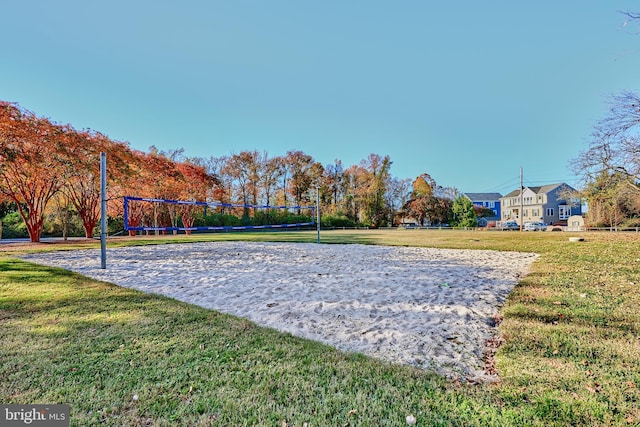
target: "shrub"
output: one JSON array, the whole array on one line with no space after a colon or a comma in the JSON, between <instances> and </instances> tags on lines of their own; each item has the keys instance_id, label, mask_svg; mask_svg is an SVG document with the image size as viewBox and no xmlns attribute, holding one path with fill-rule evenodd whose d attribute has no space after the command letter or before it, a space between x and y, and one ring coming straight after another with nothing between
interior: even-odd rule
<instances>
[{"instance_id":1,"label":"shrub","mask_svg":"<svg viewBox=\"0 0 640 427\"><path fill-rule=\"evenodd\" d=\"M117 217L108 217L107 222L107 235L113 235L124 231L124 219L121 215ZM99 227L95 227L99 231Z\"/></svg>"},{"instance_id":2,"label":"shrub","mask_svg":"<svg viewBox=\"0 0 640 427\"><path fill-rule=\"evenodd\" d=\"M640 227L640 218L630 218L622 223L620 226L620 227L627 228L631 228Z\"/></svg>"},{"instance_id":3,"label":"shrub","mask_svg":"<svg viewBox=\"0 0 640 427\"><path fill-rule=\"evenodd\" d=\"M325 227L356 227L356 223L352 220L347 217L346 215L338 213L339 214L334 214L323 216L321 218L321 225Z\"/></svg>"},{"instance_id":4,"label":"shrub","mask_svg":"<svg viewBox=\"0 0 640 427\"><path fill-rule=\"evenodd\" d=\"M194 224L196 226L207 226L211 227L232 226L238 226L242 225L242 219L237 217L233 215L227 214L214 213L214 214L203 216L205 217L199 217L195 219Z\"/></svg>"},{"instance_id":5,"label":"shrub","mask_svg":"<svg viewBox=\"0 0 640 427\"><path fill-rule=\"evenodd\" d=\"M21 238L28 237L28 233L25 225L23 220L18 212L11 212L6 215L2 220L3 224L2 235L3 238Z\"/></svg>"}]
</instances>

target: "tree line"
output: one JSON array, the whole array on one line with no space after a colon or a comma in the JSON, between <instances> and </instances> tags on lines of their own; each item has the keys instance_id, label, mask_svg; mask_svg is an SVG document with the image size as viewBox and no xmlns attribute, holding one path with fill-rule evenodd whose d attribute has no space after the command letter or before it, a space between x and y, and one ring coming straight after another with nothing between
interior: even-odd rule
<instances>
[{"instance_id":1,"label":"tree line","mask_svg":"<svg viewBox=\"0 0 640 427\"><path fill-rule=\"evenodd\" d=\"M572 162L573 169L583 178L583 187L579 194L588 202L587 223L592 226L613 227L640 227L640 95L630 90L610 96L608 100L609 106L609 113L596 124L587 149L581 152Z\"/></svg>"},{"instance_id":2,"label":"tree line","mask_svg":"<svg viewBox=\"0 0 640 427\"><path fill-rule=\"evenodd\" d=\"M163 199L207 201L247 205L309 205L319 195L323 226L364 226L373 228L400 224L405 217L418 224L450 224L454 226L474 227L477 216L488 216L489 212L477 210L455 188L439 186L427 172L413 179L400 179L390 174L392 162L389 156L370 154L358 164L346 168L339 159L324 166L302 151L292 150L281 156L274 156L255 150L208 158L186 157L183 148L164 152L152 146L147 152L132 149L128 143L114 141L100 132L74 129L71 125L55 123L13 103L0 101L0 220L8 213L16 212L32 242L39 241L47 221L56 222L65 238L72 220L79 222L86 238L92 237L99 221L100 208L99 155L105 151L108 159L108 215L112 224L122 224L123 197L127 195ZM591 226L640 226L640 97L636 92L627 91L610 97L609 114L596 124L588 148L577 155L571 163L584 180L579 196L588 203L587 222ZM185 227L193 226L195 219L192 205L184 205L173 211L141 210L132 216L148 217L156 224L175 225L178 214ZM246 210L236 215L250 215Z\"/></svg>"},{"instance_id":3,"label":"tree line","mask_svg":"<svg viewBox=\"0 0 640 427\"><path fill-rule=\"evenodd\" d=\"M614 227L640 227L640 96L637 92L626 90L619 93L610 95L607 101L609 109L605 117L597 122L594 128L587 148L579 153L570 163L576 174L582 177L582 188L578 195L586 200L589 207L586 217L586 223L591 226ZM623 27L636 29L640 18L640 13L629 11L620 13L625 17Z\"/></svg>"},{"instance_id":4,"label":"tree line","mask_svg":"<svg viewBox=\"0 0 640 427\"><path fill-rule=\"evenodd\" d=\"M324 225L380 227L399 224L404 216L414 218L421 224L454 222L463 215L454 213L454 205L473 210L462 199L455 188L441 187L426 172L413 180L396 178L390 172L392 162L389 156L370 154L358 164L346 167L338 159L324 166L302 151L292 150L281 156L271 156L265 151L250 150L218 157L186 157L183 148L164 152L152 146L147 152L132 149L128 143L114 141L102 133L91 130L77 130L67 124L59 124L23 108L15 103L0 100L0 215L14 211L21 219L32 242L39 242L47 221L57 221L65 238L71 221L77 219L81 224L85 236L91 239L99 223L100 207L100 182L99 159L101 151L107 154L108 167L107 182L108 214L111 223L117 223L123 216L123 196L132 196L177 200L214 201L224 203L248 205L312 205L319 196ZM152 217L155 224L165 220L175 224L177 214L187 228L194 222L193 206L185 205L172 212L161 212L155 207L132 215ZM463 226L472 226L467 219Z\"/></svg>"}]
</instances>

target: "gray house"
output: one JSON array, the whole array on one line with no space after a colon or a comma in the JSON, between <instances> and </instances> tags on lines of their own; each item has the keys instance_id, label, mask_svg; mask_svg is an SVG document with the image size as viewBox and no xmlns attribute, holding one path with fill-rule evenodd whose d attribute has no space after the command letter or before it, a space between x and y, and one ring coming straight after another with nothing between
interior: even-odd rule
<instances>
[{"instance_id":1,"label":"gray house","mask_svg":"<svg viewBox=\"0 0 640 427\"><path fill-rule=\"evenodd\" d=\"M570 196L577 191L566 183L554 184L536 187L523 187L522 192L518 189L511 192L500 199L502 210L502 221L515 221L519 224L530 222L543 222L553 225L566 225L570 215L582 215L581 201Z\"/></svg>"}]
</instances>

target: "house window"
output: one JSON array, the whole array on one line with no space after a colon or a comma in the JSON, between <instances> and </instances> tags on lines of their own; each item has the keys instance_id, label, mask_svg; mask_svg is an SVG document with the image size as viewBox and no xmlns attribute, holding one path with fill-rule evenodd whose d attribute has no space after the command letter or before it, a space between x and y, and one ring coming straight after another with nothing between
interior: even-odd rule
<instances>
[{"instance_id":1,"label":"house window","mask_svg":"<svg viewBox=\"0 0 640 427\"><path fill-rule=\"evenodd\" d=\"M493 201L489 202L488 203L488 207L490 208L494 208L495 206L495 202Z\"/></svg>"},{"instance_id":2,"label":"house window","mask_svg":"<svg viewBox=\"0 0 640 427\"><path fill-rule=\"evenodd\" d=\"M524 204L532 204L533 200L533 198L531 197L524 197Z\"/></svg>"},{"instance_id":3,"label":"house window","mask_svg":"<svg viewBox=\"0 0 640 427\"><path fill-rule=\"evenodd\" d=\"M543 197L542 195L538 195L537 198L537 203L543 203Z\"/></svg>"},{"instance_id":4,"label":"house window","mask_svg":"<svg viewBox=\"0 0 640 427\"><path fill-rule=\"evenodd\" d=\"M523 215L524 217L528 217L528 210L526 209L524 210L523 211Z\"/></svg>"},{"instance_id":5,"label":"house window","mask_svg":"<svg viewBox=\"0 0 640 427\"><path fill-rule=\"evenodd\" d=\"M566 206L563 205L558 207L559 213L559 218L562 219L568 219L570 209Z\"/></svg>"},{"instance_id":6,"label":"house window","mask_svg":"<svg viewBox=\"0 0 640 427\"><path fill-rule=\"evenodd\" d=\"M554 216L554 209L552 208L546 208L546 216Z\"/></svg>"},{"instance_id":7,"label":"house window","mask_svg":"<svg viewBox=\"0 0 640 427\"><path fill-rule=\"evenodd\" d=\"M533 209L532 212L532 216L535 217L539 217L539 209Z\"/></svg>"}]
</instances>

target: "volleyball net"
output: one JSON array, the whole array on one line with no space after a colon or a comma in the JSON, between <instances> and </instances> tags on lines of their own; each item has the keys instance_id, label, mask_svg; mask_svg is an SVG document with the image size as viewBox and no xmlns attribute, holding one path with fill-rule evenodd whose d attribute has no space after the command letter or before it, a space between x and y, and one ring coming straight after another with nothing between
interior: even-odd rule
<instances>
[{"instance_id":1,"label":"volleyball net","mask_svg":"<svg viewBox=\"0 0 640 427\"><path fill-rule=\"evenodd\" d=\"M139 231L184 231L188 233L195 231L220 231L301 228L315 226L315 212L316 206L278 206L237 204L214 202L187 201L125 196L124 201L124 227L130 234Z\"/></svg>"}]
</instances>

